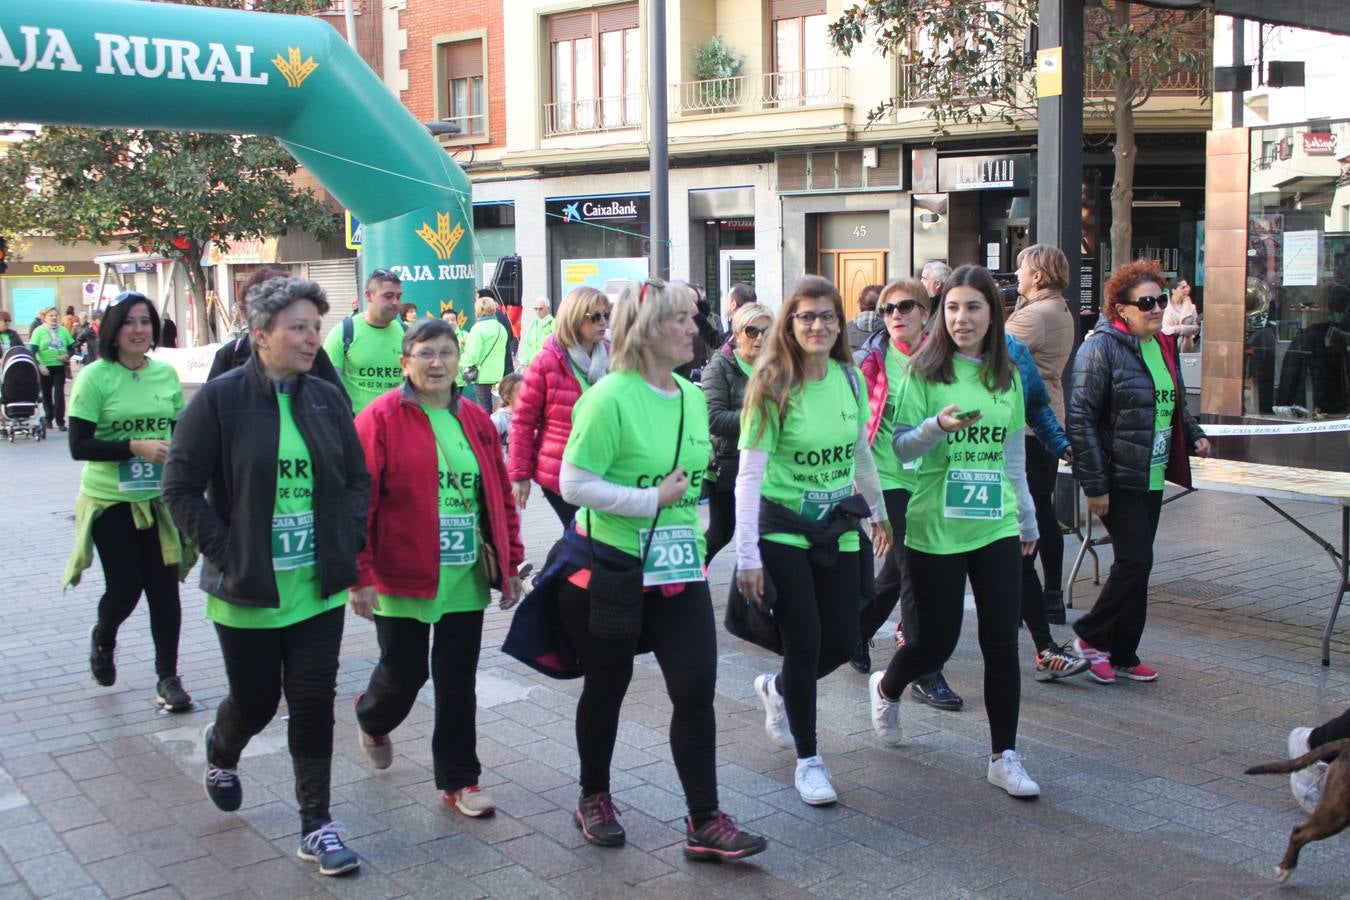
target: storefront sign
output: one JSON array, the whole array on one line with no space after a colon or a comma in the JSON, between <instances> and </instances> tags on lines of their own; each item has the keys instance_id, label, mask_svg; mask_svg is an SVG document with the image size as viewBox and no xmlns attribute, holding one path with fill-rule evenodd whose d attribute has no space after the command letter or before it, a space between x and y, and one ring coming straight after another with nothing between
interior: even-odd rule
<instances>
[{"instance_id":1,"label":"storefront sign","mask_svg":"<svg viewBox=\"0 0 1350 900\"><path fill-rule=\"evenodd\" d=\"M1303 153L1308 156L1334 156L1336 147L1336 135L1330 132L1306 132L1302 135Z\"/></svg>"},{"instance_id":2,"label":"storefront sign","mask_svg":"<svg viewBox=\"0 0 1350 900\"><path fill-rule=\"evenodd\" d=\"M156 271L157 265L153 262L125 262L114 264L116 273L121 274L152 273Z\"/></svg>"},{"instance_id":3,"label":"storefront sign","mask_svg":"<svg viewBox=\"0 0 1350 900\"><path fill-rule=\"evenodd\" d=\"M201 265L208 266L227 264L246 264L275 263L277 258L277 249L278 239L273 237L263 239L231 240L226 244L210 241L206 246Z\"/></svg>"},{"instance_id":4,"label":"storefront sign","mask_svg":"<svg viewBox=\"0 0 1350 900\"><path fill-rule=\"evenodd\" d=\"M647 222L649 218L649 199L647 194L625 195L558 198L546 200L546 215L552 223L595 223L599 224Z\"/></svg>"},{"instance_id":5,"label":"storefront sign","mask_svg":"<svg viewBox=\"0 0 1350 900\"><path fill-rule=\"evenodd\" d=\"M31 276L40 277L83 277L98 276L98 265L90 261L72 261L68 262L10 262L6 274L11 277Z\"/></svg>"},{"instance_id":6,"label":"storefront sign","mask_svg":"<svg viewBox=\"0 0 1350 900\"><path fill-rule=\"evenodd\" d=\"M995 189L1025 189L1029 186L1030 154L1015 154L1011 155L956 157L940 159L938 163L938 190L950 192Z\"/></svg>"}]
</instances>

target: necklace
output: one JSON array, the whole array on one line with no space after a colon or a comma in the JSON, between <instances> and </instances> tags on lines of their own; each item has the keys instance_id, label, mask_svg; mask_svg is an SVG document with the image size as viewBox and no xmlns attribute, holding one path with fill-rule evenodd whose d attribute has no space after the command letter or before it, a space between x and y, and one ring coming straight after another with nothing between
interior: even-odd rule
<instances>
[{"instance_id":1,"label":"necklace","mask_svg":"<svg viewBox=\"0 0 1350 900\"><path fill-rule=\"evenodd\" d=\"M148 357L143 357L140 365L133 369L120 360L119 363L123 368L130 372L133 381L140 381L140 370L144 369L148 364L149 360Z\"/></svg>"}]
</instances>

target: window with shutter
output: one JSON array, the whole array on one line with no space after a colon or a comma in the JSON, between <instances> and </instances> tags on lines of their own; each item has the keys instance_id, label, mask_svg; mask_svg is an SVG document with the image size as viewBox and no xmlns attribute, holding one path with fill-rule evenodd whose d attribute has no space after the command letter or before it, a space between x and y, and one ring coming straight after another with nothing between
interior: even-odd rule
<instances>
[{"instance_id":1,"label":"window with shutter","mask_svg":"<svg viewBox=\"0 0 1350 900\"><path fill-rule=\"evenodd\" d=\"M442 118L460 125L462 136L482 136L487 134L487 119L484 52L482 38L441 44L439 50L439 61L443 83Z\"/></svg>"},{"instance_id":2,"label":"window with shutter","mask_svg":"<svg viewBox=\"0 0 1350 900\"><path fill-rule=\"evenodd\" d=\"M641 105L640 84L641 48L639 41L638 5L607 6L582 13L567 13L549 17L547 27L549 37L552 80L552 102L548 105L546 131L548 135L632 127L639 125Z\"/></svg>"}]
</instances>

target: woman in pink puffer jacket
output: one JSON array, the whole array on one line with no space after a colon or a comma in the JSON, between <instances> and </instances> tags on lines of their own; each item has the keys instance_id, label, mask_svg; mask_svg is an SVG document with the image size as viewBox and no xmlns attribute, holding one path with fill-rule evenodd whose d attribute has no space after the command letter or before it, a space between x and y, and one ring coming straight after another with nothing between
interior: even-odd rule
<instances>
[{"instance_id":1,"label":"woman in pink puffer jacket","mask_svg":"<svg viewBox=\"0 0 1350 900\"><path fill-rule=\"evenodd\" d=\"M608 324L609 301L605 294L587 286L571 290L561 302L555 320L555 331L525 371L512 419L507 468L517 506L524 510L529 497L531 480L539 483L545 497L565 527L570 524L578 508L563 500L558 490L562 456L572 429L572 410L579 396L607 372L609 344L604 338Z\"/></svg>"}]
</instances>

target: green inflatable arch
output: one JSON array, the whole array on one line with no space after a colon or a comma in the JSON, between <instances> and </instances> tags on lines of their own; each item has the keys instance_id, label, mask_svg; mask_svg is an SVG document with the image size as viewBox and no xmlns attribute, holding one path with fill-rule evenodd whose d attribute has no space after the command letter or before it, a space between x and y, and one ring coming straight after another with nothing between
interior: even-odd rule
<instances>
[{"instance_id":1,"label":"green inflatable arch","mask_svg":"<svg viewBox=\"0 0 1350 900\"><path fill-rule=\"evenodd\" d=\"M435 316L450 306L471 316L475 278L469 180L436 141L327 22L312 18L125 0L1 0L0 17L0 109L7 120L57 124L273 135L362 222L365 269L390 268L404 277L404 300Z\"/></svg>"}]
</instances>

